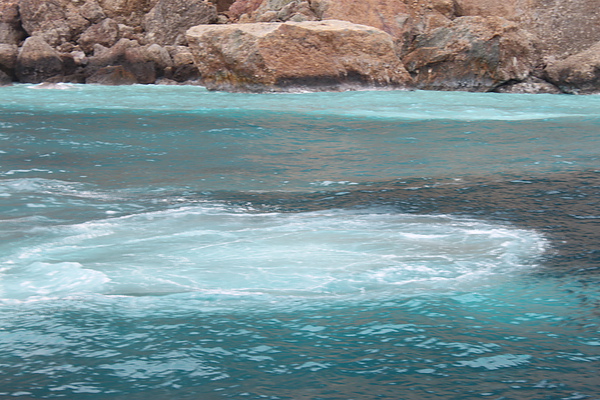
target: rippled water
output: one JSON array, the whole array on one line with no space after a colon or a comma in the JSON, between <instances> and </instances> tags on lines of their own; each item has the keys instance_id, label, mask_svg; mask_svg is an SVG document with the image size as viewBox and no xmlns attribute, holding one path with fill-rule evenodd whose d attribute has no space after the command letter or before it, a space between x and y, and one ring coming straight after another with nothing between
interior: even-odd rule
<instances>
[{"instance_id":1,"label":"rippled water","mask_svg":"<svg viewBox=\"0 0 600 400\"><path fill-rule=\"evenodd\" d=\"M362 92L253 95L209 92L196 87L58 85L56 91L27 84L0 89L0 398L147 399L598 399L600 354L598 276L599 267L600 97L416 92Z\"/></svg>"}]
</instances>

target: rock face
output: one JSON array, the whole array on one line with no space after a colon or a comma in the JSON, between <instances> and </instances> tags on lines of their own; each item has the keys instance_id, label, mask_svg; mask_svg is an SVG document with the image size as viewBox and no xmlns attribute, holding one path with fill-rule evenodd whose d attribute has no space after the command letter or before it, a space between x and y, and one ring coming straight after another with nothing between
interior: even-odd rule
<instances>
[{"instance_id":1,"label":"rock face","mask_svg":"<svg viewBox=\"0 0 600 400\"><path fill-rule=\"evenodd\" d=\"M417 88L429 90L454 90L489 91L509 81L523 81L529 76L537 61L537 55L530 39L516 24L499 17L484 18L480 17L462 17L456 19L450 24L418 37L412 46L413 50L402 59L415 81Z\"/></svg>"},{"instance_id":2,"label":"rock face","mask_svg":"<svg viewBox=\"0 0 600 400\"><path fill-rule=\"evenodd\" d=\"M214 26L198 26L188 30L187 35L196 65L200 71L203 83L210 89L257 91L275 91L306 87L323 90L336 90L355 87L383 87L404 88L409 86L411 79L396 54L393 40L391 36L375 28L334 20L315 22L262 23Z\"/></svg>"},{"instance_id":3,"label":"rock face","mask_svg":"<svg viewBox=\"0 0 600 400\"><path fill-rule=\"evenodd\" d=\"M45 42L52 46L57 46L65 42L71 41L89 25L89 22L78 13L75 6L70 2L58 0L38 1L40 0L20 0L19 6L19 10L22 26L29 36L41 36Z\"/></svg>"},{"instance_id":4,"label":"rock face","mask_svg":"<svg viewBox=\"0 0 600 400\"><path fill-rule=\"evenodd\" d=\"M551 63L546 69L548 80L552 82L564 92L576 94L585 94L600 93L600 41L588 49L562 60Z\"/></svg>"},{"instance_id":5,"label":"rock face","mask_svg":"<svg viewBox=\"0 0 600 400\"><path fill-rule=\"evenodd\" d=\"M577 53L586 49L596 42L600 40L600 14L598 10L598 2L593 0L571 0L567 1L547 0L455 0L455 6L456 16L499 16L518 23L520 27L536 36L543 55L550 55L561 58Z\"/></svg>"},{"instance_id":6,"label":"rock face","mask_svg":"<svg viewBox=\"0 0 600 400\"><path fill-rule=\"evenodd\" d=\"M424 89L545 93L600 93L597 70L600 17L597 0L177 0L0 0L0 68L2 78L27 82L49 81L86 82L98 81L102 70L102 82L140 83L197 83L201 73L209 86L233 90L284 89L303 84L319 89L367 86L412 87ZM191 40L196 58L194 62L186 37L187 28L204 25ZM353 28L334 29L332 20L355 24ZM273 22L272 30L250 24ZM218 73L218 65L228 66ZM205 61L199 63L201 51Z\"/></svg>"},{"instance_id":7,"label":"rock face","mask_svg":"<svg viewBox=\"0 0 600 400\"><path fill-rule=\"evenodd\" d=\"M146 16L143 23L147 34L147 38L149 42L164 45L186 45L185 33L190 27L202 24L209 24L217 22L217 15L216 8L213 4L198 0L159 0L158 2Z\"/></svg>"},{"instance_id":8,"label":"rock face","mask_svg":"<svg viewBox=\"0 0 600 400\"><path fill-rule=\"evenodd\" d=\"M0 4L0 43L16 45L20 43L22 39L26 36L26 33L21 26L18 3L15 1L2 1Z\"/></svg>"}]
</instances>

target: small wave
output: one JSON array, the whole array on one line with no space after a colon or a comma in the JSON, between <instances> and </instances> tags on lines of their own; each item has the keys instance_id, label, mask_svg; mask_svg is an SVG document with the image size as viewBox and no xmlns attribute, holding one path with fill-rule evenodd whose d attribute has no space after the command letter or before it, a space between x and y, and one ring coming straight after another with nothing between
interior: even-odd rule
<instances>
[{"instance_id":1,"label":"small wave","mask_svg":"<svg viewBox=\"0 0 600 400\"><path fill-rule=\"evenodd\" d=\"M72 84L66 83L51 83L45 82L43 83L42 83L30 86L27 86L28 89L35 89L40 90L38 89L57 90L71 90L76 88L76 86Z\"/></svg>"}]
</instances>

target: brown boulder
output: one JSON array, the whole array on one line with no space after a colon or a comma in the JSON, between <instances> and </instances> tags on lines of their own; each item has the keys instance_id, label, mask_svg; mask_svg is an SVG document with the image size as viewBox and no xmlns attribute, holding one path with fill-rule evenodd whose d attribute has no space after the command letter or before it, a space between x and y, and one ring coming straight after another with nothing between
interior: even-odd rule
<instances>
[{"instance_id":1,"label":"brown boulder","mask_svg":"<svg viewBox=\"0 0 600 400\"><path fill-rule=\"evenodd\" d=\"M489 91L509 81L523 81L532 73L537 61L537 55L529 36L514 23L499 17L462 17L454 20L450 25L434 30L430 33L418 36L413 44L410 52L403 59L405 65L420 89L433 90Z\"/></svg>"},{"instance_id":2,"label":"brown boulder","mask_svg":"<svg viewBox=\"0 0 600 400\"><path fill-rule=\"evenodd\" d=\"M82 17L94 24L98 23L107 17L104 11L101 7L96 0L88 0L79 8L79 12Z\"/></svg>"},{"instance_id":3,"label":"brown boulder","mask_svg":"<svg viewBox=\"0 0 600 400\"><path fill-rule=\"evenodd\" d=\"M170 54L166 48L161 46L157 44L150 44L152 45L142 47L144 52L145 52L147 60L154 62L158 70L165 70L165 69L173 66L173 61Z\"/></svg>"},{"instance_id":4,"label":"brown boulder","mask_svg":"<svg viewBox=\"0 0 600 400\"><path fill-rule=\"evenodd\" d=\"M81 48L83 50L88 54L92 52L94 44L99 44L106 47L110 47L115 44L119 37L119 26L114 20L107 18L98 23L90 26L79 38L77 42Z\"/></svg>"},{"instance_id":5,"label":"brown boulder","mask_svg":"<svg viewBox=\"0 0 600 400\"><path fill-rule=\"evenodd\" d=\"M92 76L99 70L105 67L112 66L120 66L135 77L137 83L146 84L154 83L156 79L156 66L149 55L147 55L143 48L135 41L127 39L120 39L113 47L107 48L98 44L94 45L94 55L88 58L87 74Z\"/></svg>"},{"instance_id":6,"label":"brown boulder","mask_svg":"<svg viewBox=\"0 0 600 400\"><path fill-rule=\"evenodd\" d=\"M188 46L169 46L168 48L174 64L170 67L165 69L165 77L177 83L197 83L200 77L199 71L194 62L194 58Z\"/></svg>"},{"instance_id":7,"label":"brown boulder","mask_svg":"<svg viewBox=\"0 0 600 400\"><path fill-rule=\"evenodd\" d=\"M566 93L579 94L589 94L600 93L600 42L598 42L588 49L559 61L550 62L546 69L547 79L553 83Z\"/></svg>"},{"instance_id":8,"label":"brown boulder","mask_svg":"<svg viewBox=\"0 0 600 400\"><path fill-rule=\"evenodd\" d=\"M67 42L73 41L83 30L89 26L90 22L81 16L76 7L71 1L63 0L21 0L19 4L19 11L23 28L29 36L42 36L45 41L52 46L55 47Z\"/></svg>"},{"instance_id":9,"label":"brown boulder","mask_svg":"<svg viewBox=\"0 0 600 400\"><path fill-rule=\"evenodd\" d=\"M239 91L278 91L299 88L315 90L336 90L361 87L379 87L404 88L410 83L410 77L397 57L393 40L389 34L375 28L334 20L316 22L312 21L300 22L243 24L207 26L197 26L188 30L187 37L203 82L210 89L221 89Z\"/></svg>"},{"instance_id":10,"label":"brown boulder","mask_svg":"<svg viewBox=\"0 0 600 400\"><path fill-rule=\"evenodd\" d=\"M39 36L31 36L24 43L18 54L15 72L17 77L20 82L33 83L40 83L58 75L63 75L63 62L58 52L57 52Z\"/></svg>"},{"instance_id":11,"label":"brown boulder","mask_svg":"<svg viewBox=\"0 0 600 400\"><path fill-rule=\"evenodd\" d=\"M209 24L217 22L217 15L216 8L213 4L199 0L159 0L155 7L145 16L143 25L147 33L147 39L149 43L156 43L162 45L181 45L186 44L185 37L185 33L190 27L201 24Z\"/></svg>"}]
</instances>

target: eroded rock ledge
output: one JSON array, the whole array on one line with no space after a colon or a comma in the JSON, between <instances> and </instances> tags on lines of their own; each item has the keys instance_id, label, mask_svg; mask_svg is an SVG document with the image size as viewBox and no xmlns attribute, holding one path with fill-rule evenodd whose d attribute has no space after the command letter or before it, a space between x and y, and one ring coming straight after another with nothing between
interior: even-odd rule
<instances>
[{"instance_id":1,"label":"eroded rock ledge","mask_svg":"<svg viewBox=\"0 0 600 400\"><path fill-rule=\"evenodd\" d=\"M0 5L0 86L14 81L31 83L62 82L116 84L142 83L201 84L213 89L238 91L321 90L339 90L359 88L402 88L409 89L588 94L600 92L600 17L596 0L573 0L565 2L470 0L87 0L1 0Z\"/></svg>"}]
</instances>

